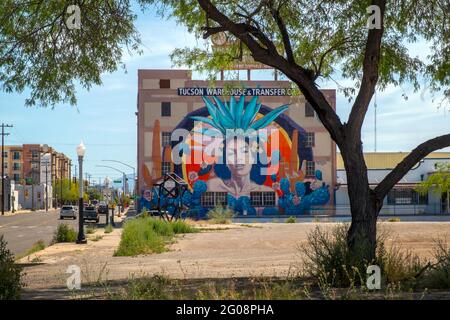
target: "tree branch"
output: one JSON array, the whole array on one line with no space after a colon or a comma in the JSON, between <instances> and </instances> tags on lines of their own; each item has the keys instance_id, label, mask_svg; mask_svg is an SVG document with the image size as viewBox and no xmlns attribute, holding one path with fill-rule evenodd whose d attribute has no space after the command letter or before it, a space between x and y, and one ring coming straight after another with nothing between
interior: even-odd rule
<instances>
[{"instance_id":1,"label":"tree branch","mask_svg":"<svg viewBox=\"0 0 450 320\"><path fill-rule=\"evenodd\" d=\"M380 201L386 196L390 189L392 189L399 180L415 165L422 159L432 152L450 146L450 134L446 134L429 140L421 144L417 147L394 168L378 185L374 190L376 196Z\"/></svg>"},{"instance_id":2,"label":"tree branch","mask_svg":"<svg viewBox=\"0 0 450 320\"><path fill-rule=\"evenodd\" d=\"M354 103L349 117L348 126L351 135L357 137L358 142L361 134L361 128L370 102L375 90L379 75L379 66L381 47L381 41L384 29L384 17L386 0L373 0L372 5L377 5L380 9L381 29L369 29L365 50L363 65L363 75L359 91Z\"/></svg>"},{"instance_id":3,"label":"tree branch","mask_svg":"<svg viewBox=\"0 0 450 320\"><path fill-rule=\"evenodd\" d=\"M276 22L281 34L284 47L285 47L286 54L288 62L293 63L295 63L295 60L289 35L285 24L280 14L280 9L275 9L273 6L273 0L269 0L271 1L268 1L268 6L272 16Z\"/></svg>"},{"instance_id":4,"label":"tree branch","mask_svg":"<svg viewBox=\"0 0 450 320\"><path fill-rule=\"evenodd\" d=\"M251 52L253 58L257 61L269 66L271 66L282 72L297 85L316 112L321 121L330 134L331 137L338 145L344 142L345 137L342 131L342 124L339 118L321 91L319 90L314 82L313 75L307 70L295 63L287 61L284 57L279 54L273 42L260 30L254 26L244 23L236 23L232 21L215 7L210 0L197 0L201 8L207 13L209 18L213 20L243 42Z\"/></svg>"}]
</instances>

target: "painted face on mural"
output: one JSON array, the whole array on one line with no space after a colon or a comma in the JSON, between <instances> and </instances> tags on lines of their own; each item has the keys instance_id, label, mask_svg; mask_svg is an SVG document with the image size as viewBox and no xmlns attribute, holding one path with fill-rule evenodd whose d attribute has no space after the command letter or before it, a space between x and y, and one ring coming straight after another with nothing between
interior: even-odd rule
<instances>
[{"instance_id":1,"label":"painted face on mural","mask_svg":"<svg viewBox=\"0 0 450 320\"><path fill-rule=\"evenodd\" d=\"M249 175L252 168L252 166L255 162L255 158L250 148L250 145L243 139L235 139L234 141L230 141L227 143L226 154L226 162L231 172L232 176L240 177Z\"/></svg>"}]
</instances>

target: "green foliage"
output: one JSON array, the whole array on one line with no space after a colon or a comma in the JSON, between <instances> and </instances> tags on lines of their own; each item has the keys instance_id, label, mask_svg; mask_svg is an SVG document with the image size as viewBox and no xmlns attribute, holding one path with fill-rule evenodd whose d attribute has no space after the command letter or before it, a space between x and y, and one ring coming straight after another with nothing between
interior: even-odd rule
<instances>
[{"instance_id":1,"label":"green foliage","mask_svg":"<svg viewBox=\"0 0 450 320\"><path fill-rule=\"evenodd\" d=\"M86 234L91 234L95 233L96 229L96 227L94 226L88 226L86 229Z\"/></svg>"},{"instance_id":2,"label":"green foliage","mask_svg":"<svg viewBox=\"0 0 450 320\"><path fill-rule=\"evenodd\" d=\"M53 243L74 242L76 241L77 235L76 231L68 225L66 224L59 224L53 238Z\"/></svg>"},{"instance_id":3,"label":"green foliage","mask_svg":"<svg viewBox=\"0 0 450 320\"><path fill-rule=\"evenodd\" d=\"M15 263L14 255L7 249L7 244L4 239L3 235L0 235L0 300L7 300L20 299L22 286L24 285L22 281L22 268Z\"/></svg>"},{"instance_id":4,"label":"green foliage","mask_svg":"<svg viewBox=\"0 0 450 320\"><path fill-rule=\"evenodd\" d=\"M93 85L101 85L101 74L115 71L120 66L124 48L130 52L137 51L140 42L133 24L135 17L131 10L130 1L40 1L23 3L17 0L0 1L0 18L2 22L0 30L0 81L5 92L20 92L29 87L31 91L30 96L26 101L27 105L53 105L60 102L76 103L75 87L78 82L83 88L89 89ZM79 5L81 16L81 29L69 29L65 23L72 15L66 11L69 5Z\"/></svg>"},{"instance_id":5,"label":"green foliage","mask_svg":"<svg viewBox=\"0 0 450 320\"><path fill-rule=\"evenodd\" d=\"M182 233L188 233L197 232L196 229L188 225L183 221L178 221L170 222L156 218L148 217L144 218L142 217L127 221L124 226L119 246L115 253L116 256L135 256L141 254L156 253L160 253L166 250L165 244L171 241L175 234Z\"/></svg>"},{"instance_id":6,"label":"green foliage","mask_svg":"<svg viewBox=\"0 0 450 320\"><path fill-rule=\"evenodd\" d=\"M79 197L79 187L78 182L74 182L69 179L62 179L62 183L60 179L53 182L54 186L53 190L55 194L54 196L59 200L63 199L62 200L63 203L75 203L78 201ZM87 196L85 193L84 198L86 200L88 200ZM61 192L61 187L62 188L62 194Z\"/></svg>"},{"instance_id":7,"label":"green foliage","mask_svg":"<svg viewBox=\"0 0 450 320\"><path fill-rule=\"evenodd\" d=\"M46 245L44 241L43 240L39 240L27 251L25 255L29 255L45 249L46 247Z\"/></svg>"},{"instance_id":8,"label":"green foliage","mask_svg":"<svg viewBox=\"0 0 450 320\"><path fill-rule=\"evenodd\" d=\"M425 195L429 192L445 193L450 190L450 163L437 163L436 166L436 172L428 176L426 180L419 185L416 190L421 194Z\"/></svg>"},{"instance_id":9,"label":"green foliage","mask_svg":"<svg viewBox=\"0 0 450 320\"><path fill-rule=\"evenodd\" d=\"M287 218L285 222L288 223L296 223L296 218L293 216L289 216L291 217Z\"/></svg>"},{"instance_id":10,"label":"green foliage","mask_svg":"<svg viewBox=\"0 0 450 320\"><path fill-rule=\"evenodd\" d=\"M435 264L430 264L429 270L425 271L424 277L422 285L426 287L440 289L450 289L450 249L445 239L438 239L435 241L434 252L434 258Z\"/></svg>"},{"instance_id":11,"label":"green foliage","mask_svg":"<svg viewBox=\"0 0 450 320\"><path fill-rule=\"evenodd\" d=\"M235 214L235 212L231 209L227 207L219 206L217 206L209 211L208 210L207 216L209 220L213 223L218 224L227 224L231 223L231 221Z\"/></svg>"},{"instance_id":12,"label":"green foliage","mask_svg":"<svg viewBox=\"0 0 450 320\"><path fill-rule=\"evenodd\" d=\"M293 53L297 64L326 79L336 76L353 80L353 85L349 87L338 86L348 96L354 95L360 83L363 59L365 52L368 31L367 22L370 15L367 10L372 1L296 0L265 2L260 8L253 1L235 0L233 1L212 1L219 11L236 23L250 23L252 27L258 28L273 44L280 55L285 56L286 51L280 30L267 3L273 3L288 31ZM416 91L425 82L425 86L432 91L444 90L444 94L450 99L450 76L449 51L445 44L450 42L449 18L446 12L450 9L439 0L401 1L387 2L384 20L384 32L382 40L378 87L383 90L388 84L400 85L411 82ZM243 59L239 53L239 42L234 35L226 31L229 45L221 48L206 46L186 48L176 49L170 57L176 66L187 66L201 72L207 72L213 75L232 64L250 56L250 50L243 43ZM204 38L204 26L217 27L218 23L211 18L207 19L197 0L139 0L143 5L156 4L159 13L163 16L173 17L199 39ZM418 57L408 50L411 44L425 41L430 47L430 54L426 57ZM256 41L263 47L267 47L260 39ZM246 18L251 13L251 19Z\"/></svg>"},{"instance_id":13,"label":"green foliage","mask_svg":"<svg viewBox=\"0 0 450 320\"><path fill-rule=\"evenodd\" d=\"M105 228L104 233L107 234L112 232L113 230L113 228L111 224L108 224Z\"/></svg>"},{"instance_id":14,"label":"green foliage","mask_svg":"<svg viewBox=\"0 0 450 320\"><path fill-rule=\"evenodd\" d=\"M381 273L384 283L391 284L401 282L407 285L414 283L414 277L420 270L423 266L420 260L415 256L409 252L401 251L399 247L393 246L387 251L384 242L387 235L383 234L378 237L377 242L376 256L374 261L365 261L360 259L351 253L347 244L346 237L348 228L348 224L339 224L328 230L318 227L312 232L308 236L307 244L299 249L305 258L304 269L305 275L314 279L321 287L350 287L358 285L365 286L366 272L368 265L377 265L381 268Z\"/></svg>"},{"instance_id":15,"label":"green foliage","mask_svg":"<svg viewBox=\"0 0 450 320\"><path fill-rule=\"evenodd\" d=\"M103 196L98 189L93 188L89 188L86 192L88 196L89 200L99 200L99 201L103 200Z\"/></svg>"}]
</instances>

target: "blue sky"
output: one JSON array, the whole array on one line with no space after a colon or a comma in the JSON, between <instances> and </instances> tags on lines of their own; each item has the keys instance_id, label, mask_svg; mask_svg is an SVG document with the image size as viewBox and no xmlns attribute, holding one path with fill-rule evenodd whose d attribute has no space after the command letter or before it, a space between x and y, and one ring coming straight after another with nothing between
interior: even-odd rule
<instances>
[{"instance_id":1,"label":"blue sky","mask_svg":"<svg viewBox=\"0 0 450 320\"><path fill-rule=\"evenodd\" d=\"M131 173L131 169L115 164L107 164L101 159L116 159L136 166L136 119L137 69L163 69L172 67L169 55L174 48L197 45L196 39L181 26L170 20L162 19L147 11L138 15L137 27L141 34L143 45L143 56L123 56L128 70L125 74L123 70L103 75L103 85L94 87L89 91L78 89L78 103L77 107L61 104L52 109L30 108L23 106L29 92L7 94L0 91L0 122L15 125L9 131L11 135L6 138L6 144L38 143L50 145L76 160L75 148L82 138L87 148L85 170L97 180L106 176L117 177L117 173L109 169L96 167L96 165L112 165ZM427 139L449 132L450 115L448 110L437 108L437 103L432 103L429 95L422 96L421 92L413 93L409 86L391 87L377 94L378 114L378 151L408 151ZM364 124L362 137L365 151L374 151L374 119L372 102ZM351 106L343 95L338 92L337 103L337 111L343 122L347 119ZM426 54L427 48L423 43L412 48L413 52L421 55ZM336 88L336 84L331 81L321 83L321 88ZM404 92L408 94L408 101L401 98ZM194 73L194 78L201 76Z\"/></svg>"}]
</instances>

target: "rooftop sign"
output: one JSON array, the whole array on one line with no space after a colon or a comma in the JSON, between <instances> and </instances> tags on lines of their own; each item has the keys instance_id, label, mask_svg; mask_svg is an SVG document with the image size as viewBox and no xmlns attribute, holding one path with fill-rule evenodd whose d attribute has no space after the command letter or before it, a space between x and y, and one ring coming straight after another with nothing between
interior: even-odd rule
<instances>
[{"instance_id":1,"label":"rooftop sign","mask_svg":"<svg viewBox=\"0 0 450 320\"><path fill-rule=\"evenodd\" d=\"M294 95L294 89L290 88L230 88L210 88L188 87L178 88L178 95L181 96L243 96L290 96Z\"/></svg>"}]
</instances>

